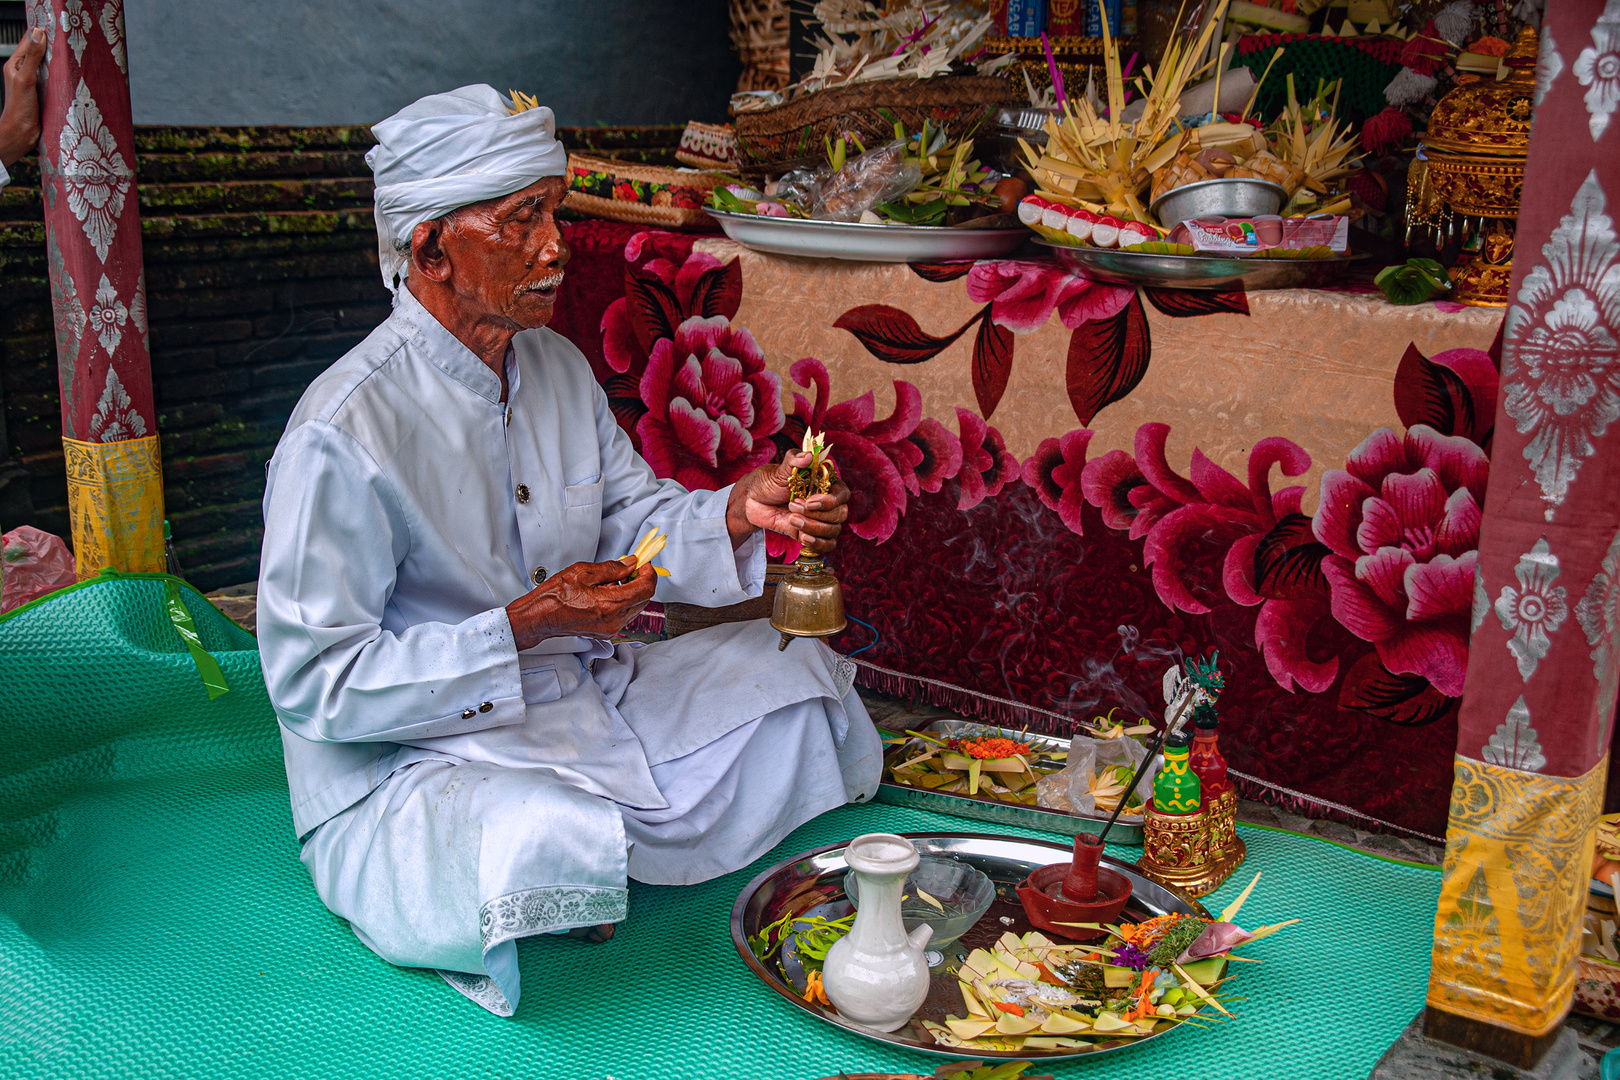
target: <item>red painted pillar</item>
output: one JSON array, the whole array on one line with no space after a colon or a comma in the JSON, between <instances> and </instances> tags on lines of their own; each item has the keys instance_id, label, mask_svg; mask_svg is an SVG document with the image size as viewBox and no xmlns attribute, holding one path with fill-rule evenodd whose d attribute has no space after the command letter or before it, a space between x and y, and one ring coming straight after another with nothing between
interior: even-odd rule
<instances>
[{"instance_id":1,"label":"red painted pillar","mask_svg":"<svg viewBox=\"0 0 1620 1080\"><path fill-rule=\"evenodd\" d=\"M1436 918L1426 1026L1430 1033L1526 1065L1543 1051L1570 1007L1592 849L1591 829L1601 806L1620 670L1620 244L1620 7L1604 0L1561 0L1548 6L1542 35L1533 127L1517 234L1489 488L1485 501L1442 891Z\"/></svg>"},{"instance_id":2,"label":"red painted pillar","mask_svg":"<svg viewBox=\"0 0 1620 1080\"><path fill-rule=\"evenodd\" d=\"M28 0L28 21L48 33L42 95L40 169L61 392L63 436L74 547L81 579L108 567L124 571L159 571L164 568L162 487L147 338L146 302L135 173L134 141L124 38L123 0Z\"/></svg>"}]
</instances>

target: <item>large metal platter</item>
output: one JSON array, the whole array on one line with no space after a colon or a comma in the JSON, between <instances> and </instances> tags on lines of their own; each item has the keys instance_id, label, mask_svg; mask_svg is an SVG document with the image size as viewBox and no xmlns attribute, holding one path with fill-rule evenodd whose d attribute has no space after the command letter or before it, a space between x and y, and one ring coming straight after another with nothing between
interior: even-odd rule
<instances>
[{"instance_id":1,"label":"large metal platter","mask_svg":"<svg viewBox=\"0 0 1620 1080\"><path fill-rule=\"evenodd\" d=\"M848 223L739 214L710 209L708 213L717 220L729 238L757 251L783 255L880 262L902 262L996 258L1008 254L1034 235L1026 228L988 229Z\"/></svg>"},{"instance_id":2,"label":"large metal platter","mask_svg":"<svg viewBox=\"0 0 1620 1080\"><path fill-rule=\"evenodd\" d=\"M988 1059L1057 1059L1095 1056L1165 1037L1181 1025L1148 1036L1102 1042L1086 1050L967 1051L938 1045L918 1020L943 1021L947 1013L959 1014L963 1007L954 972L971 949L990 946L1006 931L1021 934L1032 930L1014 888L1037 867L1070 860L1071 847L1050 842L972 833L904 833L923 855L941 855L960 859L985 873L996 885L997 897L981 920L946 951L945 961L937 966L927 1000L909 1025L889 1034L855 1024L804 1000L805 977L794 956L774 954L761 963L747 943L758 931L788 914L841 917L853 910L843 891L845 842L824 846L783 861L760 874L741 891L731 914L731 937L740 958L757 977L787 1003L825 1021L872 1040L921 1053L957 1058ZM1133 866L1105 855L1102 863L1130 878L1134 892L1121 920L1137 921L1172 912L1210 917L1203 906L1142 877Z\"/></svg>"},{"instance_id":3,"label":"large metal platter","mask_svg":"<svg viewBox=\"0 0 1620 1080\"><path fill-rule=\"evenodd\" d=\"M1014 804L986 797L930 791L901 784L886 779L880 784L877 801L1008 826L1021 827L1071 836L1084 832L1097 833L1110 814L1087 814ZM941 719L921 729L925 733L955 738L965 732L990 732L1018 740L1039 740L1066 750L1072 740L1022 730L960 720ZM1122 812L1108 833L1108 842L1139 845L1143 842L1143 817ZM891 748L885 755L884 776L900 754L905 753L910 743Z\"/></svg>"},{"instance_id":4,"label":"large metal platter","mask_svg":"<svg viewBox=\"0 0 1620 1080\"><path fill-rule=\"evenodd\" d=\"M1116 284L1192 289L1230 289L1240 285L1247 291L1275 289L1324 287L1338 280L1350 266L1368 256L1351 255L1322 259L1247 259L1197 255L1156 254L1056 244L1038 238L1034 242L1049 249L1065 265L1091 279Z\"/></svg>"}]
</instances>

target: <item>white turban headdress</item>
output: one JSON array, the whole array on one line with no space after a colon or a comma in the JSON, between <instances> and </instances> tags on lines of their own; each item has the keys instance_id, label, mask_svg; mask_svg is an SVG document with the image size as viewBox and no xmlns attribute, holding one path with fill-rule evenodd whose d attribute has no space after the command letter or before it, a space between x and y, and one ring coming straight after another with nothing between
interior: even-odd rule
<instances>
[{"instance_id":1,"label":"white turban headdress","mask_svg":"<svg viewBox=\"0 0 1620 1080\"><path fill-rule=\"evenodd\" d=\"M395 293L409 271L409 246L415 226L441 217L462 206L512 194L544 177L566 175L567 152L556 138L553 112L545 106L511 114L507 100L490 86L478 84L422 98L371 128L379 143L365 155L375 177L374 202L382 277L389 290Z\"/></svg>"}]
</instances>

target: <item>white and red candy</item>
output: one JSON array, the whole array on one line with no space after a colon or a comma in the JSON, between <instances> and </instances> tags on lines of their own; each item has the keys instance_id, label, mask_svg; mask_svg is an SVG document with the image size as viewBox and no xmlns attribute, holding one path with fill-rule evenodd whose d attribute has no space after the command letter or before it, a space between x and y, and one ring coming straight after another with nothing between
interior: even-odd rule
<instances>
[{"instance_id":1,"label":"white and red candy","mask_svg":"<svg viewBox=\"0 0 1620 1080\"><path fill-rule=\"evenodd\" d=\"M1017 215L1021 223L1027 226L1067 233L1082 243L1104 248L1130 246L1157 239L1157 234L1149 225L1094 213L1083 208L1074 208L1031 194L1023 198L1018 205Z\"/></svg>"}]
</instances>

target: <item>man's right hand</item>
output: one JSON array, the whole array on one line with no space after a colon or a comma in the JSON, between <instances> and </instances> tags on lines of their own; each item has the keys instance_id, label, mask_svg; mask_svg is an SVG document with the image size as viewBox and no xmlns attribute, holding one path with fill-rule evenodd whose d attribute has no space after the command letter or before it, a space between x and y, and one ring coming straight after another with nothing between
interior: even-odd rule
<instances>
[{"instance_id":1,"label":"man's right hand","mask_svg":"<svg viewBox=\"0 0 1620 1080\"><path fill-rule=\"evenodd\" d=\"M4 107L0 114L0 165L8 167L37 145L40 138L40 109L36 80L38 68L44 57L46 40L44 30L32 28L3 67Z\"/></svg>"},{"instance_id":2,"label":"man's right hand","mask_svg":"<svg viewBox=\"0 0 1620 1080\"><path fill-rule=\"evenodd\" d=\"M574 563L505 607L519 651L531 648L546 638L575 636L605 639L619 632L653 598L657 577L650 563L635 571L623 561L595 563Z\"/></svg>"}]
</instances>

